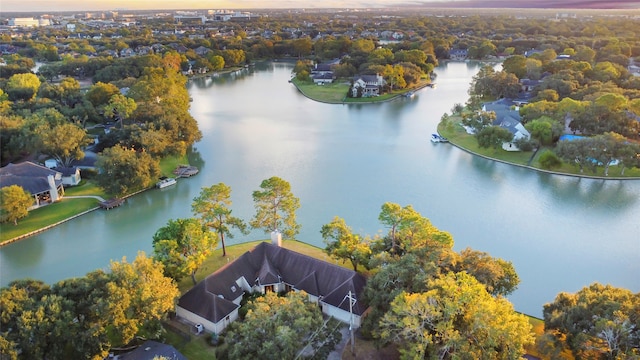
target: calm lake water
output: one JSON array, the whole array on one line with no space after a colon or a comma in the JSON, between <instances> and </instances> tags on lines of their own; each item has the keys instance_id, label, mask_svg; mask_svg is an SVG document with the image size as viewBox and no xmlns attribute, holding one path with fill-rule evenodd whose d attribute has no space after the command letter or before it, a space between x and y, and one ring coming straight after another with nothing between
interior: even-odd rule
<instances>
[{"instance_id":1,"label":"calm lake water","mask_svg":"<svg viewBox=\"0 0 640 360\"><path fill-rule=\"evenodd\" d=\"M97 211L25 240L0 248L1 286L17 278L32 277L52 282L108 266L110 259L133 258L139 250L151 253L152 234L170 219L190 216L190 203L202 187L223 182L232 187L233 209L236 216L249 220L254 212L251 194L264 178L278 176L290 182L294 193L302 202L297 216L302 228L298 240L323 247L319 229L335 216L343 217L356 232L372 235L386 231L377 220L381 205L388 201L413 206L439 228L450 232L454 236L456 250L472 247L513 262L521 280L520 288L509 297L518 311L540 316L543 304L552 301L559 291L574 292L595 281L640 291L640 181L602 181L544 174L475 157L448 144L432 144L429 139L443 113L449 112L455 103L465 103L470 79L479 69L478 63L448 63L437 68L437 88L419 90L415 97L379 104L343 105L322 104L305 98L288 81L292 65L275 62L212 79L193 80L188 85L192 98L192 114L198 121L204 137L195 147L190 160L202 170L196 177L180 180L177 185L167 189L149 191L129 199L124 206L110 211ZM259 230L228 240L231 244L268 237Z\"/></svg>"}]
</instances>

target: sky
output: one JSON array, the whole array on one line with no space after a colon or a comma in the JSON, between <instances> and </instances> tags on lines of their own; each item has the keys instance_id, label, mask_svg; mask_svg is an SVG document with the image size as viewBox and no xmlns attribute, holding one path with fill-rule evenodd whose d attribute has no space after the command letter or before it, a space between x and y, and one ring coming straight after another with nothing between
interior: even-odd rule
<instances>
[{"instance_id":1,"label":"sky","mask_svg":"<svg viewBox=\"0 0 640 360\"><path fill-rule=\"evenodd\" d=\"M82 1L76 0L0 0L0 13L17 11L24 12L82 11L113 10L170 9L244 9L287 8L367 8L401 5L421 5L428 4L459 5L465 7L476 2L485 2L499 5L503 4L507 7L513 7L513 3L524 3L523 0L389 0L271 0L211 0L207 1L199 0L86 0ZM547 6L552 3L556 7L561 4L572 4L580 8L595 4L611 4L615 3L625 8L638 8L638 0L541 0L537 3ZM526 1L530 7L537 0Z\"/></svg>"}]
</instances>

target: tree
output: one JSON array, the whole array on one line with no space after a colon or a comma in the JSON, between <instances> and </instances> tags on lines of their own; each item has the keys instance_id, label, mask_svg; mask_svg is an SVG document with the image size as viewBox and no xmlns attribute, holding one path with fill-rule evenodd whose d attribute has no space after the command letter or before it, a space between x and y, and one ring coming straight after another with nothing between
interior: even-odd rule
<instances>
[{"instance_id":1,"label":"tree","mask_svg":"<svg viewBox=\"0 0 640 360\"><path fill-rule=\"evenodd\" d=\"M369 259L372 253L368 240L363 238L359 235L353 233L350 227L349 228L343 218L335 217L331 222L322 226L321 233L324 240L327 245L324 251L330 256L337 260L349 260L356 272L359 264L363 264L366 268Z\"/></svg>"},{"instance_id":2,"label":"tree","mask_svg":"<svg viewBox=\"0 0 640 360\"><path fill-rule=\"evenodd\" d=\"M460 272L464 271L473 276L486 287L487 292L494 296L507 296L517 289L520 280L511 262L498 258L493 258L488 253L466 248L460 252L460 258L454 268L456 272Z\"/></svg>"},{"instance_id":3,"label":"tree","mask_svg":"<svg viewBox=\"0 0 640 360\"><path fill-rule=\"evenodd\" d=\"M503 143L513 141L513 134L507 129L503 128L499 126L486 126L476 134L479 146L485 148L494 147L492 148L497 149L502 146Z\"/></svg>"},{"instance_id":4,"label":"tree","mask_svg":"<svg viewBox=\"0 0 640 360\"><path fill-rule=\"evenodd\" d=\"M104 150L102 154L96 162L96 167L102 170L97 179L97 183L110 194L121 195L150 186L154 180L160 173L158 161L154 159L147 153L143 151L138 152L132 149L127 149L118 145Z\"/></svg>"},{"instance_id":5,"label":"tree","mask_svg":"<svg viewBox=\"0 0 640 360\"><path fill-rule=\"evenodd\" d=\"M544 306L543 311L546 330L557 337L566 336L566 341L573 354L578 358L611 359L633 358L640 356L640 346L637 341L637 332L640 327L640 293L633 294L630 290L594 283L573 294L563 292L557 295L553 302Z\"/></svg>"},{"instance_id":6,"label":"tree","mask_svg":"<svg viewBox=\"0 0 640 360\"><path fill-rule=\"evenodd\" d=\"M161 329L160 321L165 318L168 312L174 309L175 303L179 295L179 291L175 282L170 278L163 276L163 265L146 256L143 252L139 252L135 259L132 263L128 263L124 257L120 262L112 262L110 266L110 280L106 285L106 294L104 308L106 318L113 328L112 343L115 347L126 344L141 332L153 334Z\"/></svg>"},{"instance_id":7,"label":"tree","mask_svg":"<svg viewBox=\"0 0 640 360\"><path fill-rule=\"evenodd\" d=\"M120 122L120 128L122 128L124 120L130 117L136 109L137 105L134 99L125 96L118 93L112 96L107 104L103 108L105 116L109 118L113 117L116 121Z\"/></svg>"},{"instance_id":8,"label":"tree","mask_svg":"<svg viewBox=\"0 0 640 360\"><path fill-rule=\"evenodd\" d=\"M307 292L301 291L299 292L290 292L285 296L279 296L272 292L268 292L265 296L259 297L246 305L249 309L243 321L234 322L226 329L225 341L229 346L228 358L232 360L253 358L260 359L294 359L302 344L324 340L311 336L315 331L319 331L323 324L321 312L317 304L309 302Z\"/></svg>"},{"instance_id":9,"label":"tree","mask_svg":"<svg viewBox=\"0 0 640 360\"><path fill-rule=\"evenodd\" d=\"M26 217L28 214L28 208L32 205L34 201L30 193L26 191L21 187L17 185L10 185L0 189L0 213L2 217L2 221L10 221L17 225L19 219Z\"/></svg>"},{"instance_id":10,"label":"tree","mask_svg":"<svg viewBox=\"0 0 640 360\"><path fill-rule=\"evenodd\" d=\"M391 241L390 252L393 253L398 253L397 242L397 233L402 230L412 222L417 219L420 215L415 211L411 205L408 205L402 208L399 204L387 202L382 205L378 220L384 225L390 228L389 237Z\"/></svg>"},{"instance_id":11,"label":"tree","mask_svg":"<svg viewBox=\"0 0 640 360\"><path fill-rule=\"evenodd\" d=\"M247 227L243 220L231 215L232 211L229 207L232 205L231 196L231 188L222 182L208 187L203 187L200 192L199 196L193 199L192 206L192 212L198 216L203 224L207 227L215 230L219 237L222 247L222 257L226 256L225 237L233 238L232 227L244 234L248 234Z\"/></svg>"},{"instance_id":12,"label":"tree","mask_svg":"<svg viewBox=\"0 0 640 360\"><path fill-rule=\"evenodd\" d=\"M112 97L113 96L120 93L118 88L114 85L110 83L97 82L91 86L85 95L85 97L95 108L99 108L107 105Z\"/></svg>"},{"instance_id":13,"label":"tree","mask_svg":"<svg viewBox=\"0 0 640 360\"><path fill-rule=\"evenodd\" d=\"M562 133L565 127L561 123L547 116L546 115L526 123L525 127L529 132L532 138L536 139L541 145L551 145L554 139L557 139Z\"/></svg>"},{"instance_id":14,"label":"tree","mask_svg":"<svg viewBox=\"0 0 640 360\"><path fill-rule=\"evenodd\" d=\"M64 167L70 167L73 161L83 159L85 155L82 148L90 143L91 139L87 135L87 131L74 124L68 122L63 124L51 127L47 124L39 127L37 131L42 151L56 159L59 164Z\"/></svg>"},{"instance_id":15,"label":"tree","mask_svg":"<svg viewBox=\"0 0 640 360\"><path fill-rule=\"evenodd\" d=\"M292 194L290 184L286 181L278 177L271 177L271 178L263 180L260 186L261 190L254 191L252 194L256 213L250 224L253 228L262 229L267 233L275 231L280 231L284 236L292 238L299 233L300 226L296 221L296 211L300 206L299 199Z\"/></svg>"},{"instance_id":16,"label":"tree","mask_svg":"<svg viewBox=\"0 0 640 360\"><path fill-rule=\"evenodd\" d=\"M15 101L20 100L27 101L33 99L36 95L41 83L39 79L35 74L29 73L13 74L7 81L5 89L8 95L10 100Z\"/></svg>"},{"instance_id":17,"label":"tree","mask_svg":"<svg viewBox=\"0 0 640 360\"><path fill-rule=\"evenodd\" d=\"M515 312L512 305L504 298L490 296L482 285L473 276L463 273L450 273L428 283L431 290L421 293L402 292L392 301L391 310L381 319L381 339L397 343L402 359L445 358L504 359L519 359L524 353L524 345L532 343L531 326L525 316Z\"/></svg>"},{"instance_id":18,"label":"tree","mask_svg":"<svg viewBox=\"0 0 640 360\"><path fill-rule=\"evenodd\" d=\"M185 276L191 276L194 286L196 283L195 274L205 259L212 254L217 244L216 240L208 230L206 226L202 224L194 218L186 219L169 220L166 226L157 230L153 237L154 253L154 259L165 265L165 275L178 281Z\"/></svg>"}]
</instances>

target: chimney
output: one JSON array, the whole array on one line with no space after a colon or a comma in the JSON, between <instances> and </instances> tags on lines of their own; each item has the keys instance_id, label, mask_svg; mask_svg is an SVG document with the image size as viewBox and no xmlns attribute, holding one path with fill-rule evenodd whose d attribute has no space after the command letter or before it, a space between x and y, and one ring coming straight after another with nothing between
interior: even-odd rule
<instances>
[{"instance_id":1,"label":"chimney","mask_svg":"<svg viewBox=\"0 0 640 360\"><path fill-rule=\"evenodd\" d=\"M277 230L273 230L275 231L271 232L271 240L273 245L277 245L279 247L283 246L282 245L282 237L281 233Z\"/></svg>"},{"instance_id":2,"label":"chimney","mask_svg":"<svg viewBox=\"0 0 640 360\"><path fill-rule=\"evenodd\" d=\"M55 202L58 201L58 193L54 178L55 177L51 174L47 176L47 180L49 185L50 191L51 202Z\"/></svg>"}]
</instances>

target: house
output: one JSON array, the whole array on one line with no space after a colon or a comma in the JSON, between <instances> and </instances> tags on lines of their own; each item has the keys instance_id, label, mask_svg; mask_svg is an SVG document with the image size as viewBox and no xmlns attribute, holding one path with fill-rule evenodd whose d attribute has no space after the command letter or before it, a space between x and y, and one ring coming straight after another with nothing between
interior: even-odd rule
<instances>
[{"instance_id":1,"label":"house","mask_svg":"<svg viewBox=\"0 0 640 360\"><path fill-rule=\"evenodd\" d=\"M533 91L535 87L539 85L541 82L541 80L536 80L528 79L524 78L524 79L519 80L521 86L521 90L524 92L529 92Z\"/></svg>"},{"instance_id":2,"label":"house","mask_svg":"<svg viewBox=\"0 0 640 360\"><path fill-rule=\"evenodd\" d=\"M467 58L468 54L468 50L466 49L451 49L449 52L449 58L452 60L464 60Z\"/></svg>"},{"instance_id":3,"label":"house","mask_svg":"<svg viewBox=\"0 0 640 360\"><path fill-rule=\"evenodd\" d=\"M75 186L80 183L81 179L80 169L77 167L56 167L52 169L59 172L62 174L62 184L68 186Z\"/></svg>"},{"instance_id":4,"label":"house","mask_svg":"<svg viewBox=\"0 0 640 360\"><path fill-rule=\"evenodd\" d=\"M381 89L386 83L381 75L377 74L378 75L361 75L355 76L353 80L352 91L352 97L359 97L359 92L362 97L367 97L376 96L380 95Z\"/></svg>"},{"instance_id":5,"label":"house","mask_svg":"<svg viewBox=\"0 0 640 360\"><path fill-rule=\"evenodd\" d=\"M362 275L354 271L283 248L274 243L263 242L212 274L196 285L179 299L176 308L176 316L190 323L202 325L207 332L218 333L223 331L229 324L237 319L240 303L245 293L258 293L292 291L305 291L311 301L319 304L323 313L346 323L352 322L354 327L360 327L361 319L368 306L361 301L366 279ZM344 300L351 294L351 310L349 302Z\"/></svg>"},{"instance_id":6,"label":"house","mask_svg":"<svg viewBox=\"0 0 640 360\"><path fill-rule=\"evenodd\" d=\"M58 201L64 194L64 190L62 180L62 173L28 161L22 163L14 164L10 164L0 169L0 188L15 185L19 186L30 193L34 198L34 204L31 209L44 205Z\"/></svg>"},{"instance_id":7,"label":"house","mask_svg":"<svg viewBox=\"0 0 640 360\"><path fill-rule=\"evenodd\" d=\"M208 54L208 53L212 51L212 50L203 46L200 46L195 49L194 50L195 53L200 56L204 56Z\"/></svg>"},{"instance_id":8,"label":"house","mask_svg":"<svg viewBox=\"0 0 640 360\"><path fill-rule=\"evenodd\" d=\"M510 131L514 136L512 141L510 142L503 143L502 148L507 151L521 151L514 142L519 139L525 138L530 140L530 134L520 121L521 119L519 111L519 106L512 99L500 99L493 102L483 104L482 110L486 112L493 112L497 115L492 125L502 127Z\"/></svg>"},{"instance_id":9,"label":"house","mask_svg":"<svg viewBox=\"0 0 640 360\"><path fill-rule=\"evenodd\" d=\"M148 340L134 350L127 353L111 357L111 356L107 359L122 360L148 360L159 359L182 360L187 360L187 358L175 349L173 346L150 340Z\"/></svg>"}]
</instances>

